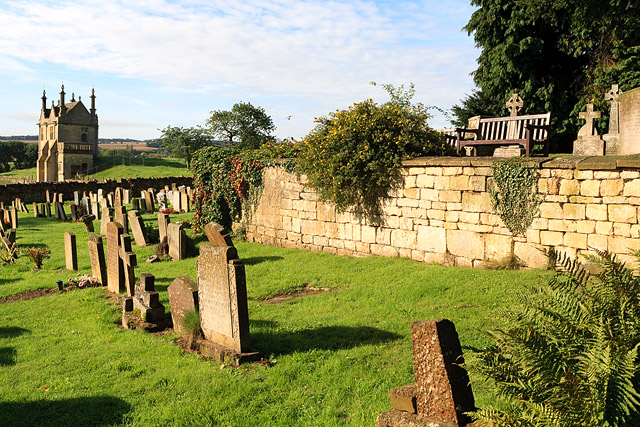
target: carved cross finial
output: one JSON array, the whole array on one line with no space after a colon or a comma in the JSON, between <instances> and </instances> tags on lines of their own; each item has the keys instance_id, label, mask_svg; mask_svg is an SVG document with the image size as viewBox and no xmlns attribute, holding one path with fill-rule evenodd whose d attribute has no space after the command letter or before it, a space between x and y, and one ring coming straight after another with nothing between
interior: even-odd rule
<instances>
[{"instance_id":1,"label":"carved cross finial","mask_svg":"<svg viewBox=\"0 0 640 427\"><path fill-rule=\"evenodd\" d=\"M509 99L505 105L506 107L510 112L510 116L513 117L517 116L519 111L522 109L523 105L523 101L520 96L516 93L513 93L512 97Z\"/></svg>"},{"instance_id":2,"label":"carved cross finial","mask_svg":"<svg viewBox=\"0 0 640 427\"><path fill-rule=\"evenodd\" d=\"M579 118L587 120L584 126L580 129L578 133L578 137L587 137L591 136L598 135L593 125L593 119L601 117L601 112L595 111L593 109L593 104L588 103L586 107L586 112L579 112Z\"/></svg>"},{"instance_id":3,"label":"carved cross finial","mask_svg":"<svg viewBox=\"0 0 640 427\"><path fill-rule=\"evenodd\" d=\"M619 90L619 85L617 84L612 84L611 90L605 94L605 100L612 102L617 102L618 98L618 96L623 92Z\"/></svg>"}]
</instances>

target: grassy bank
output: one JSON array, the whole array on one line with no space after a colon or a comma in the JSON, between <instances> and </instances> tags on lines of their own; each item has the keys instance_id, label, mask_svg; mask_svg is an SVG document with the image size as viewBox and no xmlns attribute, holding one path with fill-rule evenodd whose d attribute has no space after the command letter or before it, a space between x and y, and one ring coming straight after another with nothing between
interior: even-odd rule
<instances>
[{"instance_id":1,"label":"grassy bank","mask_svg":"<svg viewBox=\"0 0 640 427\"><path fill-rule=\"evenodd\" d=\"M474 366L473 350L490 344L486 332L503 324L502 312L516 304L526 287L545 281L549 273L537 270L515 272L465 269L427 265L401 259L344 257L237 242L238 252L246 267L252 345L271 363L229 368L182 351L174 343L177 336L172 333L157 335L120 329L116 324L121 311L108 300L106 290L97 288L74 291L0 305L0 412L9 424L65 425L215 425L244 426L248 425L373 426L377 414L389 407L388 396L390 389L413 381L410 322L445 317L455 322L469 365ZM82 224L63 223L21 215L17 243L22 248L47 244L54 252L42 271L31 272L31 261L22 256L15 265L0 267L0 297L43 287L55 288L55 279L65 280L73 274L64 270L63 232L76 232L80 271L88 273L87 235ZM146 257L154 252L153 247L133 247L138 256L137 274L154 273L162 304L170 311L166 289L175 277L186 274L196 280L196 257L177 262L145 263ZM331 289L327 292L295 298L276 305L267 299L272 295L292 293L305 285ZM478 405L494 402L493 391L472 372L472 383ZM148 228L157 225L154 215L143 215Z\"/></svg>"}]
</instances>

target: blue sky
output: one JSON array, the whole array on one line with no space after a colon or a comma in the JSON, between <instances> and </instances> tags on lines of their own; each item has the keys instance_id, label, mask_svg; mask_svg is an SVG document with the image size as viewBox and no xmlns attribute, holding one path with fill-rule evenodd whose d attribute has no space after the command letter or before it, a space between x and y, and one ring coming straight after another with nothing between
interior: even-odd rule
<instances>
[{"instance_id":1,"label":"blue sky","mask_svg":"<svg viewBox=\"0 0 640 427\"><path fill-rule=\"evenodd\" d=\"M477 50L472 39L462 30L473 10L468 1L340 1L244 0L240 2L211 0L66 1L0 1L0 135L36 134L43 88L47 91L48 103L58 99L62 82L69 100L72 92L88 106L92 86L96 92L96 106L100 121L100 138L157 138L165 126L202 126L212 110L230 109L234 103L242 101L263 107L274 120L276 137L302 138L314 127L313 119L367 98L382 102L389 99L383 89L368 83L416 84L416 101L448 109L474 88L470 74L476 67ZM449 120L436 113L430 125L447 128Z\"/></svg>"}]
</instances>

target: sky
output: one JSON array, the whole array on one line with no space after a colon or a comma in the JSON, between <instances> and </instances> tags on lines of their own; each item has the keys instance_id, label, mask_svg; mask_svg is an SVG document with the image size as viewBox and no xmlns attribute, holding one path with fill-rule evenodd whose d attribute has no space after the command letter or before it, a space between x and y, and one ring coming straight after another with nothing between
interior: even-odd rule
<instances>
[{"instance_id":1,"label":"sky","mask_svg":"<svg viewBox=\"0 0 640 427\"><path fill-rule=\"evenodd\" d=\"M89 107L91 88L95 89L100 138L156 139L167 126L203 126L213 110L228 110L239 101L262 107L275 123L277 138L302 138L315 127L314 119L372 97L377 103L389 100L383 88L369 84L416 85L414 101L448 110L473 90L472 74L479 52L463 28L474 9L468 0L370 1L243 0L239 1L200 0L72 1L0 1L0 135L36 135L43 89L50 103L59 100L60 87L64 84L67 103L73 93ZM435 111L429 125L435 128L450 127L447 117Z\"/></svg>"}]
</instances>

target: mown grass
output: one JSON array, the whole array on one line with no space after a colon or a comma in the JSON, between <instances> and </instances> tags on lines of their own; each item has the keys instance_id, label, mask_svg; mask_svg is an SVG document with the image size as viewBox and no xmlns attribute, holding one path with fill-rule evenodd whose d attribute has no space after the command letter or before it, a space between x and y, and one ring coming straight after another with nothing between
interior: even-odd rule
<instances>
[{"instance_id":1,"label":"mown grass","mask_svg":"<svg viewBox=\"0 0 640 427\"><path fill-rule=\"evenodd\" d=\"M99 171L90 175L90 178L99 180L108 179L133 178L148 178L178 176L191 176L192 172L187 167L184 159L170 158L161 158L141 157L131 158L113 157L101 156L96 164L106 164L108 168Z\"/></svg>"},{"instance_id":2,"label":"mown grass","mask_svg":"<svg viewBox=\"0 0 640 427\"><path fill-rule=\"evenodd\" d=\"M421 264L401 259L344 257L236 242L239 254L246 266L251 342L273 366L251 364L233 369L182 351L174 343L176 334L157 335L120 329L116 324L121 313L107 298L106 290L98 288L72 291L35 299L0 305L0 413L5 425L213 425L236 426L259 425L306 426L373 425L377 414L389 407L388 392L393 388L413 381L410 322L445 317L455 322L469 365L477 405L494 403L494 391L474 373L474 351L491 344L486 331L503 326L502 313L517 304L525 289L548 279L548 273L540 270L518 271L473 270ZM66 279L73 274L64 270L63 232L74 231L78 243L80 272L89 272L89 259L85 249L88 236L82 225L20 215L17 243L22 249L46 243L54 252L42 271L31 272L31 262L23 256L13 265L0 267L0 297L43 287L54 288L56 279ZM133 247L138 256L137 274L154 273L162 304L170 311L166 289L174 278L185 274L196 280L196 259L148 264L143 260L154 251L153 247ZM306 285L332 288L331 292L297 298L278 305L265 301L265 297L288 292ZM143 215L148 228L157 225L154 215ZM191 215L172 215L172 221Z\"/></svg>"}]
</instances>

